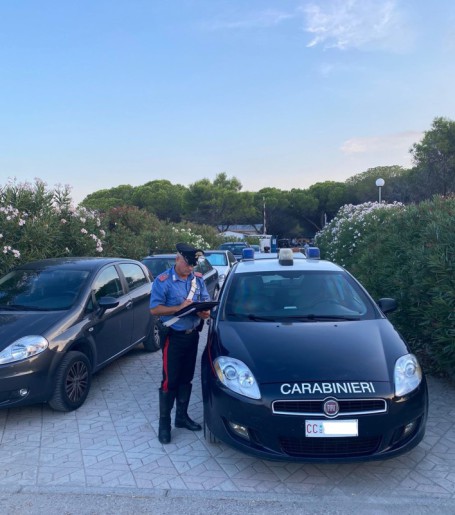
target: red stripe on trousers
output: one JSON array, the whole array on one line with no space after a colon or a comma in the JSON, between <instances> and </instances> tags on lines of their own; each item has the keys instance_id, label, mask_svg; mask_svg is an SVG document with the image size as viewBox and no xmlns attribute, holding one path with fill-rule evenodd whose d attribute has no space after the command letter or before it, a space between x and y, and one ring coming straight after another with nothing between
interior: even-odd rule
<instances>
[{"instance_id":1,"label":"red stripe on trousers","mask_svg":"<svg viewBox=\"0 0 455 515\"><path fill-rule=\"evenodd\" d=\"M162 387L162 392L167 392L168 390L168 358L169 338L169 334L166 338L164 347L163 352L163 369L165 377Z\"/></svg>"}]
</instances>

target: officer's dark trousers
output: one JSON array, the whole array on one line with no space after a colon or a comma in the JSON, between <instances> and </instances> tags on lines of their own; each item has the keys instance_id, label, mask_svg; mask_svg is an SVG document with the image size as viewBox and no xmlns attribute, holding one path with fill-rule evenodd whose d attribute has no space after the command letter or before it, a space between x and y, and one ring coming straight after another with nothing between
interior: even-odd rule
<instances>
[{"instance_id":1,"label":"officer's dark trousers","mask_svg":"<svg viewBox=\"0 0 455 515\"><path fill-rule=\"evenodd\" d=\"M193 331L188 334L171 330L167 336L163 351L163 377L161 387L163 392L177 392L180 385L191 384L194 374L198 348L199 332Z\"/></svg>"},{"instance_id":2,"label":"officer's dark trousers","mask_svg":"<svg viewBox=\"0 0 455 515\"><path fill-rule=\"evenodd\" d=\"M166 444L171 441L171 424L170 415L175 399L177 403L175 426L195 431L201 430L201 426L190 419L187 413L192 387L191 381L194 375L197 354L199 334L196 330L190 333L178 332L171 330L167 336L163 349L163 378L160 390L160 413L158 437L161 443Z\"/></svg>"}]
</instances>

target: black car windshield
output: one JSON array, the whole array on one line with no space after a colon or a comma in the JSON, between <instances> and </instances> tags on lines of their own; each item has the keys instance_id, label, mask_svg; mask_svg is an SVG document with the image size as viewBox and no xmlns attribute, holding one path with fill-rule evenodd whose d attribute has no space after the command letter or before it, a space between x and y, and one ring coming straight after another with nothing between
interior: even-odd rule
<instances>
[{"instance_id":1,"label":"black car windshield","mask_svg":"<svg viewBox=\"0 0 455 515\"><path fill-rule=\"evenodd\" d=\"M11 272L0 279L0 309L53 310L62 310L69 309L75 302L89 275L89 271L81 270L46 269L42 270L17 269Z\"/></svg>"},{"instance_id":2,"label":"black car windshield","mask_svg":"<svg viewBox=\"0 0 455 515\"><path fill-rule=\"evenodd\" d=\"M322 321L336 320L343 321L371 319L377 317L372 302L362 289L350 275L344 272L324 272L287 270L283 271L241 274L236 274L230 284L224 307L224 315L226 319L242 321L275 320L286 320L295 322Z\"/></svg>"}]
</instances>

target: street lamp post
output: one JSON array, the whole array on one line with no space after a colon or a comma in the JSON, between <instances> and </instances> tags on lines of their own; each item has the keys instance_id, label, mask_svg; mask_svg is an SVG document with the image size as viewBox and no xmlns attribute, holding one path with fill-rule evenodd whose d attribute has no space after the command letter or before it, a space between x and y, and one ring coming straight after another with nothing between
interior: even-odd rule
<instances>
[{"instance_id":1,"label":"street lamp post","mask_svg":"<svg viewBox=\"0 0 455 515\"><path fill-rule=\"evenodd\" d=\"M378 194L379 204L381 204L381 189L384 185L385 183L384 179L380 178L379 177L376 181L376 185L378 188Z\"/></svg>"}]
</instances>

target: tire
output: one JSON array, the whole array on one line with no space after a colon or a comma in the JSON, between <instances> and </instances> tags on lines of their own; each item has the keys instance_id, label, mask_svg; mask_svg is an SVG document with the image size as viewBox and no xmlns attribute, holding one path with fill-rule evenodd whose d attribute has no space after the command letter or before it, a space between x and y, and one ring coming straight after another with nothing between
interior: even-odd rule
<instances>
[{"instance_id":1,"label":"tire","mask_svg":"<svg viewBox=\"0 0 455 515\"><path fill-rule=\"evenodd\" d=\"M149 334L143 343L144 348L146 352L155 352L161 349L161 345L160 344L161 336L159 328L157 324L158 317L153 316L152 328Z\"/></svg>"},{"instance_id":2,"label":"tire","mask_svg":"<svg viewBox=\"0 0 455 515\"><path fill-rule=\"evenodd\" d=\"M57 411L69 412L79 408L85 401L90 390L92 377L91 368L91 363L85 354L77 351L70 351L64 356L55 376L55 385L53 395L49 402L50 407Z\"/></svg>"},{"instance_id":3,"label":"tire","mask_svg":"<svg viewBox=\"0 0 455 515\"><path fill-rule=\"evenodd\" d=\"M207 442L211 444L217 444L221 443L219 439L214 435L208 427L204 417L204 425L203 423L204 429L204 437Z\"/></svg>"}]
</instances>

